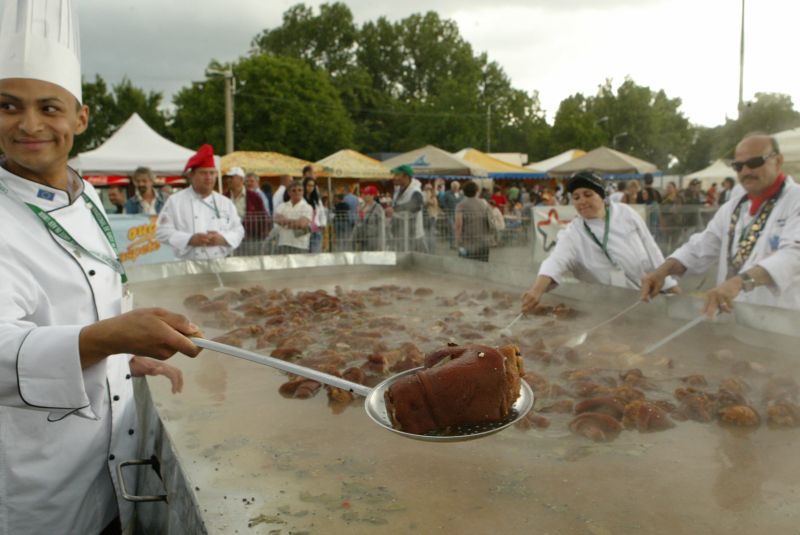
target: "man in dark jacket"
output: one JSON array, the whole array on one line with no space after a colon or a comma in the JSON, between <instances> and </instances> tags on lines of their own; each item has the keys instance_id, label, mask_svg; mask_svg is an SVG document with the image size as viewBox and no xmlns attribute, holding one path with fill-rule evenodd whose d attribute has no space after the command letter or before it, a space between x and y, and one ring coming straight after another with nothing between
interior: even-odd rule
<instances>
[{"instance_id":1,"label":"man in dark jacket","mask_svg":"<svg viewBox=\"0 0 800 535\"><path fill-rule=\"evenodd\" d=\"M147 167L138 167L133 174L132 181L135 187L135 195L128 199L124 207L124 213L131 214L158 215L164 204L164 200L160 193L155 191L154 186L154 176L151 170Z\"/></svg>"}]
</instances>

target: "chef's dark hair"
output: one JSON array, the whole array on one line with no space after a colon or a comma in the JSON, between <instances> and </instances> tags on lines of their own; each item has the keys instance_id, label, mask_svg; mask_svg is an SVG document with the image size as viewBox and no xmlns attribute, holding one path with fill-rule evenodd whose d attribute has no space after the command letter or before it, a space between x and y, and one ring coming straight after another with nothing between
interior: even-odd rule
<instances>
[{"instance_id":1,"label":"chef's dark hair","mask_svg":"<svg viewBox=\"0 0 800 535\"><path fill-rule=\"evenodd\" d=\"M590 171L580 171L571 177L567 185L567 190L570 194L579 188L587 188L596 192L601 198L605 198L606 194L603 179L596 174Z\"/></svg>"}]
</instances>

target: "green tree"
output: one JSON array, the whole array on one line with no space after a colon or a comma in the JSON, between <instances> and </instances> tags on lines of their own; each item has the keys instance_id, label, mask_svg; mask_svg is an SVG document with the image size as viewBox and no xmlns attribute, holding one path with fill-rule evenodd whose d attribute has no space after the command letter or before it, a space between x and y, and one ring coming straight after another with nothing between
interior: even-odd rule
<instances>
[{"instance_id":1,"label":"green tree","mask_svg":"<svg viewBox=\"0 0 800 535\"><path fill-rule=\"evenodd\" d=\"M96 75L93 82L83 82L82 87L84 104L89 107L89 124L87 130L81 135L76 137L72 151L72 155L95 148L101 144L110 136L134 113L138 113L154 130L163 135L168 134L166 114L159 109L162 99L162 94L157 92L146 92L142 89L135 87L129 79L125 78L110 90L101 76Z\"/></svg>"},{"instance_id":2,"label":"green tree","mask_svg":"<svg viewBox=\"0 0 800 535\"><path fill-rule=\"evenodd\" d=\"M239 61L231 66L237 81L234 136L237 150L276 151L311 160L317 160L342 148L351 146L355 128L341 103L338 92L325 72L313 69L302 60L260 54ZM224 105L222 79L212 78L181 90L175 98L176 111L172 129L177 142L191 148L209 142L218 149L224 147Z\"/></svg>"},{"instance_id":3,"label":"green tree","mask_svg":"<svg viewBox=\"0 0 800 535\"><path fill-rule=\"evenodd\" d=\"M791 97L785 94L773 93L756 93L754 100L747 102L736 120L727 120L719 131L712 153L713 157L732 158L735 147L746 134L757 131L769 133L775 133L800 126L800 112L795 110Z\"/></svg>"}]
</instances>

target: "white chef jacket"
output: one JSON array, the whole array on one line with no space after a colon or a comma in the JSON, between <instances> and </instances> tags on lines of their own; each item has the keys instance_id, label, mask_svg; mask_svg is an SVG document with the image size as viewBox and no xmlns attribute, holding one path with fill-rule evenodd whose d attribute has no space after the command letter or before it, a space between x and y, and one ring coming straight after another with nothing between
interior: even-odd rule
<instances>
[{"instance_id":1,"label":"white chef jacket","mask_svg":"<svg viewBox=\"0 0 800 535\"><path fill-rule=\"evenodd\" d=\"M296 220L301 218L312 219L313 209L302 197L297 204L292 204L291 200L285 202L279 205L276 211L276 216L281 215L290 220ZM297 236L294 230L278 224L279 231L278 246L288 246L305 250L309 250L310 240L310 231Z\"/></svg>"},{"instance_id":2,"label":"white chef jacket","mask_svg":"<svg viewBox=\"0 0 800 535\"><path fill-rule=\"evenodd\" d=\"M587 220L577 215L566 228L558 234L556 245L548 257L541 263L539 275L546 275L560 285L566 273L571 272L575 278L587 282L635 289L640 287L640 281L643 276L652 271L664 261L663 255L657 246L641 217L629 205L622 203L613 203L606 207L610 211L609 234L607 248L612 260L618 265L619 271L609 260L598 245L587 232L584 226L584 220L602 244L605 227L604 217ZM677 282L670 277L665 284L665 290L675 286Z\"/></svg>"},{"instance_id":3,"label":"white chef jacket","mask_svg":"<svg viewBox=\"0 0 800 535\"><path fill-rule=\"evenodd\" d=\"M735 301L800 310L800 188L791 177L786 177L785 186L751 254L739 272L744 272L756 266L761 266L769 273L774 282L775 286L760 286L749 292L741 292ZM729 226L734 209L746 193L743 188L734 189L730 200L720 207L704 231L694 234L687 243L670 255L685 266L689 272L704 272L714 261L718 262L717 285L728 279L728 262L731 246L729 242ZM748 198L741 207L741 214L734 235L738 246L738 238L747 225L752 223L753 217L749 215L750 202Z\"/></svg>"},{"instance_id":4,"label":"white chef jacket","mask_svg":"<svg viewBox=\"0 0 800 535\"><path fill-rule=\"evenodd\" d=\"M81 196L71 202L66 192L28 181L0 168L0 181L22 200L15 200L0 192L0 379L0 534L54 533L96 534L120 513L123 529L131 522L134 505L121 499L115 469L118 462L136 457L139 438L128 355L113 355L82 371L79 356L79 333L84 326L120 314L122 291L120 275L110 267L51 235L23 201L31 203L48 212L86 249L116 256ZM94 189L74 175L96 206L102 210L102 204Z\"/></svg>"},{"instance_id":5,"label":"white chef jacket","mask_svg":"<svg viewBox=\"0 0 800 535\"><path fill-rule=\"evenodd\" d=\"M212 193L204 199L190 187L170 196L167 200L157 221L156 237L159 241L170 245L178 258L192 260L204 260L228 256L242 242L244 235L244 228L235 206L230 199L216 192ZM196 247L187 243L195 233L205 233L210 231L216 231L223 235L229 245L222 246Z\"/></svg>"}]
</instances>

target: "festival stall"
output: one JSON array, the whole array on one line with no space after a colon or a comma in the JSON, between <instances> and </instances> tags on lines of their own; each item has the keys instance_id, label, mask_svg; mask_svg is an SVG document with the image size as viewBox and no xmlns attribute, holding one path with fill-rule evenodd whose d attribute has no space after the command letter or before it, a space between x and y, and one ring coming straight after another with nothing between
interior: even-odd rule
<instances>
[{"instance_id":1,"label":"festival stall","mask_svg":"<svg viewBox=\"0 0 800 535\"><path fill-rule=\"evenodd\" d=\"M566 162L549 170L548 174L552 176L561 177L569 176L579 171L590 171L600 174L609 179L626 179L637 178L646 173L659 174L657 167L651 163L607 147L599 147L582 156Z\"/></svg>"},{"instance_id":2,"label":"festival stall","mask_svg":"<svg viewBox=\"0 0 800 535\"><path fill-rule=\"evenodd\" d=\"M384 168L391 169L401 165L408 165L412 167L416 177L426 179L442 178L450 180L459 179L488 178L488 171L479 165L472 163L432 145L429 145L404 153L382 162Z\"/></svg>"},{"instance_id":3,"label":"festival stall","mask_svg":"<svg viewBox=\"0 0 800 535\"><path fill-rule=\"evenodd\" d=\"M703 190L707 190L713 183L720 184L726 178L730 177L735 179L737 173L727 164L723 160L719 159L714 162L709 166L703 169L690 174L684 177L684 184L688 184L692 179L700 179Z\"/></svg>"},{"instance_id":4,"label":"festival stall","mask_svg":"<svg viewBox=\"0 0 800 535\"><path fill-rule=\"evenodd\" d=\"M531 163L526 166L525 167L536 172L546 173L555 167L573 160L586 154L585 151L578 149L571 149L554 156L537 162Z\"/></svg>"},{"instance_id":5,"label":"festival stall","mask_svg":"<svg viewBox=\"0 0 800 535\"><path fill-rule=\"evenodd\" d=\"M778 143L780 151L784 158L783 169L789 174L795 177L800 176L800 128L797 128L773 134Z\"/></svg>"},{"instance_id":6,"label":"festival stall","mask_svg":"<svg viewBox=\"0 0 800 535\"><path fill-rule=\"evenodd\" d=\"M488 154L473 148L465 148L453 155L467 162L478 166L488 172L488 176L493 179L529 180L534 179L542 179L546 178L546 174L542 172L537 172L525 167L514 165L498 159Z\"/></svg>"}]
</instances>

